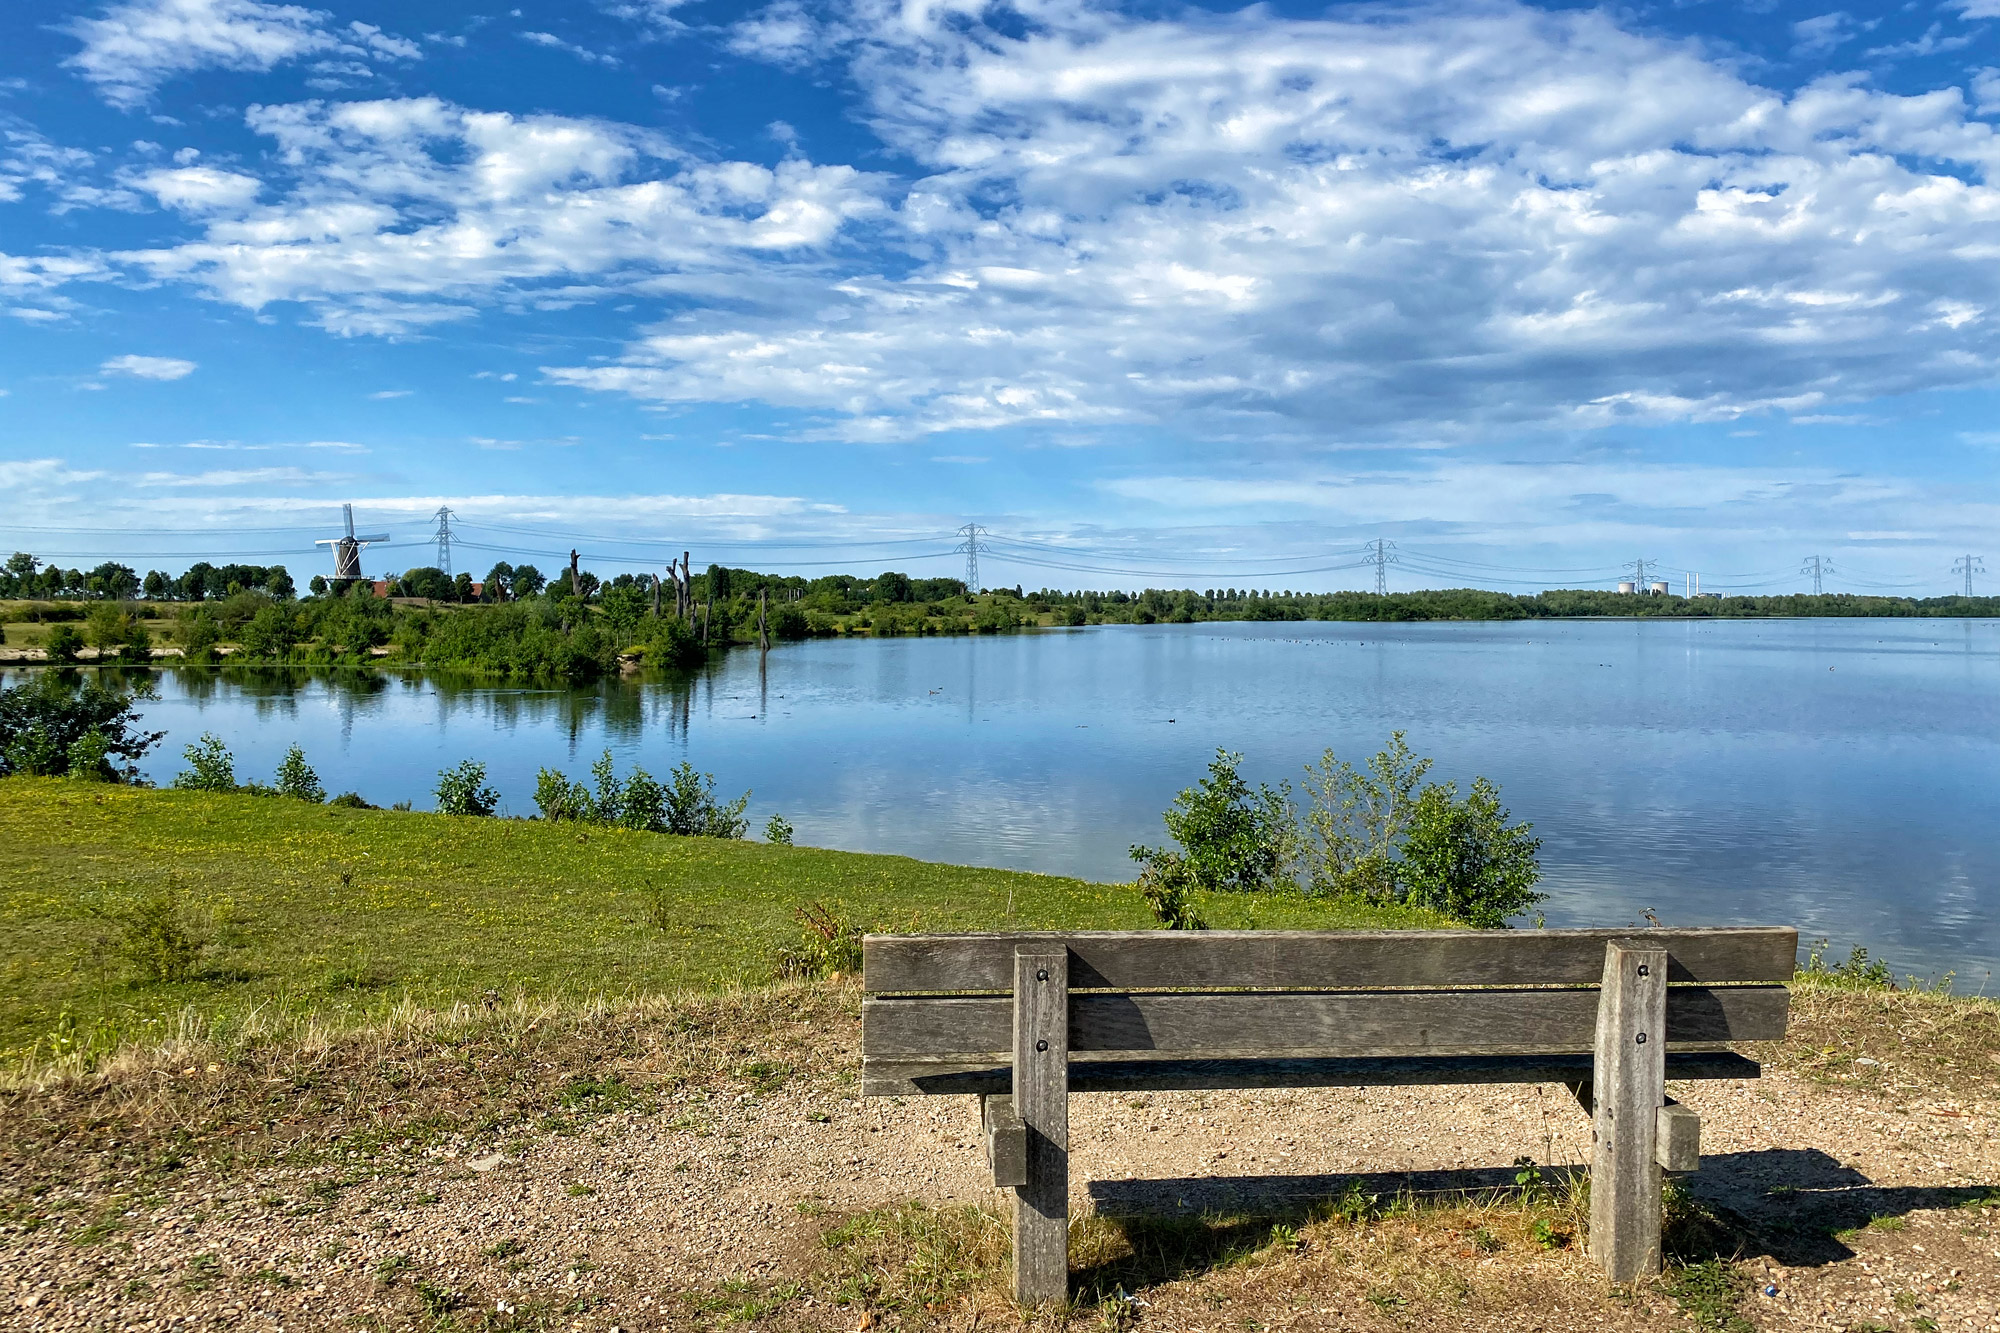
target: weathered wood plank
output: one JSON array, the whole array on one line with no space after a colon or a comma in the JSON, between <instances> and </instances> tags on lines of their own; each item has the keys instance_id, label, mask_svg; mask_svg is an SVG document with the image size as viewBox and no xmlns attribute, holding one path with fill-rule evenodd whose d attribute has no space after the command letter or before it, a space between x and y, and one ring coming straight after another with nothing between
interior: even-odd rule
<instances>
[{"instance_id":1,"label":"weathered wood plank","mask_svg":"<svg viewBox=\"0 0 2000 1333\"><path fill-rule=\"evenodd\" d=\"M1700 1118L1695 1112L1669 1098L1658 1112L1656 1132L1656 1159L1659 1166L1668 1171L1691 1172L1700 1169Z\"/></svg>"},{"instance_id":2,"label":"weathered wood plank","mask_svg":"<svg viewBox=\"0 0 2000 1333\"><path fill-rule=\"evenodd\" d=\"M1435 1054L1500 1054L1590 1050L1597 1024L1597 990L1522 989L1473 991L1078 994L1069 999L1069 1049L1082 1052L1150 1051L1214 1057L1324 1056L1371 1057ZM1013 1002L1005 997L932 996L866 999L862 1008L864 1057L999 1055L1010 1047ZM1782 1038L1789 1008L1784 987L1681 987L1667 991L1666 1038L1676 1044L1710 1044Z\"/></svg>"},{"instance_id":3,"label":"weathered wood plank","mask_svg":"<svg viewBox=\"0 0 2000 1333\"><path fill-rule=\"evenodd\" d=\"M1037 953L1024 949L1015 957L1012 1010L1014 1080L1013 1103L1025 1134L1025 1181L1015 1189L1014 1223L1015 1297L1023 1307L1067 1301L1068 1177L1068 1128L1067 955L1061 950Z\"/></svg>"},{"instance_id":4,"label":"weathered wood plank","mask_svg":"<svg viewBox=\"0 0 2000 1333\"><path fill-rule=\"evenodd\" d=\"M1594 1057L1585 1053L1548 1055L1412 1057L1388 1059L1293 1058L1236 1060L1071 1058L1070 1090L1085 1093L1327 1086L1415 1086L1493 1083L1583 1083L1587 1094ZM1004 1094L1012 1089L1011 1067L1003 1060L869 1059L863 1063L862 1092L867 1096ZM1755 1079L1762 1073L1757 1062L1730 1052L1668 1052L1667 1077L1674 1080Z\"/></svg>"},{"instance_id":5,"label":"weathered wood plank","mask_svg":"<svg viewBox=\"0 0 2000 1333\"><path fill-rule=\"evenodd\" d=\"M982 1096L982 1120L987 1156L995 1187L1017 1187L1027 1183L1026 1130L1014 1109L1011 1094Z\"/></svg>"},{"instance_id":6,"label":"weathered wood plank","mask_svg":"<svg viewBox=\"0 0 2000 1333\"><path fill-rule=\"evenodd\" d=\"M1682 1172L1699 1170L1700 1144L1700 1122L1697 1114L1669 1097L1659 1109L1655 1128L1656 1162L1664 1170ZM1585 1114L1594 1116L1595 1100L1592 1084L1573 1080L1568 1085ZM1675 1057L1669 1054L1665 1077L1670 1080L1682 1077L1672 1063Z\"/></svg>"},{"instance_id":7,"label":"weathered wood plank","mask_svg":"<svg viewBox=\"0 0 2000 1333\"><path fill-rule=\"evenodd\" d=\"M1339 988L1562 984L1593 985L1600 977L1604 945L1612 939L1669 951L1672 982L1785 982L1795 973L1798 932L1790 927L1755 927L1675 930L1409 931L1378 932L1168 931L868 936L864 941L864 985L869 992L1008 991L1016 948L1068 948L1073 990L1198 987Z\"/></svg>"},{"instance_id":8,"label":"weathered wood plank","mask_svg":"<svg viewBox=\"0 0 2000 1333\"><path fill-rule=\"evenodd\" d=\"M1669 1025L1666 951L1629 948L1615 943L1606 945L1597 1025L1593 1088L1594 1120L1589 1251L1612 1282L1625 1283L1659 1271L1662 1197L1656 1138L1659 1108L1664 1104L1665 1066L1662 1029Z\"/></svg>"}]
</instances>

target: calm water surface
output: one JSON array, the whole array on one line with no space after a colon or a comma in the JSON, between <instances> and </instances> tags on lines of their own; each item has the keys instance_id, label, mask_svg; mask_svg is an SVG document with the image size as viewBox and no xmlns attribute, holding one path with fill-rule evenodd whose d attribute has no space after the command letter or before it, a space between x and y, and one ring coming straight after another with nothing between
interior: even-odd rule
<instances>
[{"instance_id":1,"label":"calm water surface","mask_svg":"<svg viewBox=\"0 0 2000 1333\"><path fill-rule=\"evenodd\" d=\"M1294 778L1327 747L1358 763L1400 728L1445 778L1487 774L1542 837L1549 924L1626 924L1648 908L1670 923L1796 923L1806 936L1866 944L1901 970L1931 974L1950 968L1976 990L2000 958L2000 622L1844 620L1366 625L1314 624L1120 627L982 638L827 641L736 653L694 679L561 690L468 687L428 677L359 679L278 673L166 673L147 720L170 733L146 771L170 781L184 743L211 729L231 744L241 778L267 779L288 744L300 743L330 789L427 806L437 770L468 755L484 760L510 811L528 814L538 767L583 773L603 749L658 774L687 757L729 794L752 788L753 829L775 810L794 822L801 843L1109 879L1129 878L1128 844L1165 840L1158 814L1221 745L1244 753L1252 779Z\"/></svg>"}]
</instances>

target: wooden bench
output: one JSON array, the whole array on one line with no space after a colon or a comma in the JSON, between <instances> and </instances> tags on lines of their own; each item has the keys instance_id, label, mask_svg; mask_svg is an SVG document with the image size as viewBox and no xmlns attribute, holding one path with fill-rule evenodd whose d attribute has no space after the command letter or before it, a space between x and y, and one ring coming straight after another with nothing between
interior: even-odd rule
<instances>
[{"instance_id":1,"label":"wooden bench","mask_svg":"<svg viewBox=\"0 0 2000 1333\"><path fill-rule=\"evenodd\" d=\"M1014 1188L1015 1296L1026 1305L1067 1299L1068 1099L1070 1092L1487 1083L1565 1083L1594 1120L1590 1252L1613 1282L1660 1269L1661 1170L1690 1171L1698 1165L1699 1121L1664 1095L1667 1080L1756 1078L1761 1068L1724 1044L1779 1039L1785 1032L1798 933L1791 928L1380 932L1168 931L869 936L864 940L863 1095L978 1094L994 1185Z\"/></svg>"}]
</instances>

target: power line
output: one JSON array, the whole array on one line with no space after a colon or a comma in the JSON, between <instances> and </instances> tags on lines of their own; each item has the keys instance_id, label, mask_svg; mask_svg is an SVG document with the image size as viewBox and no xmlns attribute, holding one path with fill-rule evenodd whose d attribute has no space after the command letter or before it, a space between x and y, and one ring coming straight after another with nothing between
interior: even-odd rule
<instances>
[{"instance_id":1,"label":"power line","mask_svg":"<svg viewBox=\"0 0 2000 1333\"><path fill-rule=\"evenodd\" d=\"M977 593L980 589L978 558L980 547L980 538L986 535L986 530L977 524L969 522L955 533L963 540L954 550L966 554L966 574L965 581L968 592Z\"/></svg>"},{"instance_id":2,"label":"power line","mask_svg":"<svg viewBox=\"0 0 2000 1333\"><path fill-rule=\"evenodd\" d=\"M1967 554L1960 557L1954 564L1952 571L1954 575L1963 574L1964 580L1964 596L1970 598L1974 596L1973 578L1975 573L1984 575L1983 558L1977 555Z\"/></svg>"},{"instance_id":3,"label":"power line","mask_svg":"<svg viewBox=\"0 0 2000 1333\"><path fill-rule=\"evenodd\" d=\"M1805 558L1800 573L1811 577L1813 595L1818 596L1823 594L1822 580L1825 574L1833 572L1833 563L1830 558L1817 555L1810 555Z\"/></svg>"},{"instance_id":4,"label":"power line","mask_svg":"<svg viewBox=\"0 0 2000 1333\"><path fill-rule=\"evenodd\" d=\"M1395 543L1379 538L1367 544L1363 549L1369 553L1369 561L1375 565L1375 591L1378 596L1387 596L1386 567L1392 563L1400 563L1400 557L1395 554Z\"/></svg>"},{"instance_id":5,"label":"power line","mask_svg":"<svg viewBox=\"0 0 2000 1333\"><path fill-rule=\"evenodd\" d=\"M449 577L453 572L451 550L453 535L450 523L455 516L452 509L441 505L434 516L437 524L435 540L437 547L437 558L436 567Z\"/></svg>"}]
</instances>

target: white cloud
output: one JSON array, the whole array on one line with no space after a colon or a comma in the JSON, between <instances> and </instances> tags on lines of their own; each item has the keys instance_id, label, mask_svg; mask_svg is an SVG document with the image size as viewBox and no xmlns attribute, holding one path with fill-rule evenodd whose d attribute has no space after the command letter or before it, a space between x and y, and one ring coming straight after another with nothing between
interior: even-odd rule
<instances>
[{"instance_id":1,"label":"white cloud","mask_svg":"<svg viewBox=\"0 0 2000 1333\"><path fill-rule=\"evenodd\" d=\"M1372 11L1358 18L1282 21L1264 11L1155 21L1052 0L1023 0L1005 26L972 15L864 4L843 49L879 137L920 168L895 217L914 264L851 267L834 281L734 286L732 304L675 317L611 362L546 368L549 379L664 402L759 401L809 414L802 434L875 441L964 429L1168 424L1204 439L1303 443L1817 411L1843 401L1991 380L2000 369L1999 141L1953 90L1899 97L1838 77L1787 94L1759 86L1692 47L1623 30L1603 11L1542 12L1522 6Z\"/></svg>"},{"instance_id":2,"label":"white cloud","mask_svg":"<svg viewBox=\"0 0 2000 1333\"><path fill-rule=\"evenodd\" d=\"M586 62L603 64L607 66L617 66L620 62L616 57L595 51L567 41L554 34L542 31L523 31L520 36L531 43L553 49L560 50Z\"/></svg>"},{"instance_id":3,"label":"white cloud","mask_svg":"<svg viewBox=\"0 0 2000 1333\"><path fill-rule=\"evenodd\" d=\"M1974 72L1970 82L1977 112L1981 115L2000 113L2000 68L1987 67Z\"/></svg>"},{"instance_id":4,"label":"white cloud","mask_svg":"<svg viewBox=\"0 0 2000 1333\"><path fill-rule=\"evenodd\" d=\"M190 213L203 213L244 209L254 202L263 185L256 177L209 167L184 166L138 173L132 182L154 196L163 206Z\"/></svg>"},{"instance_id":5,"label":"white cloud","mask_svg":"<svg viewBox=\"0 0 2000 1333\"><path fill-rule=\"evenodd\" d=\"M390 400L410 396L414 391L405 389L387 390L373 392L367 396L372 400Z\"/></svg>"},{"instance_id":6,"label":"white cloud","mask_svg":"<svg viewBox=\"0 0 2000 1333\"><path fill-rule=\"evenodd\" d=\"M137 484L143 487L193 488L214 488L256 485L322 485L353 480L348 474L309 470L292 467L269 467L263 468L221 469L194 474L158 472L147 473L137 478Z\"/></svg>"},{"instance_id":7,"label":"white cloud","mask_svg":"<svg viewBox=\"0 0 2000 1333\"><path fill-rule=\"evenodd\" d=\"M1955 0L1955 7L1962 18L1967 20L2000 18L2000 0Z\"/></svg>"},{"instance_id":8,"label":"white cloud","mask_svg":"<svg viewBox=\"0 0 2000 1333\"><path fill-rule=\"evenodd\" d=\"M63 63L97 86L111 104L128 108L142 104L159 84L178 74L205 68L263 72L281 63L309 56L345 57L350 66L369 59L408 60L420 57L418 45L360 21L334 28L330 14L296 5L262 3L258 0L128 0L110 5L99 17L76 19L66 29L83 43L81 50Z\"/></svg>"},{"instance_id":9,"label":"white cloud","mask_svg":"<svg viewBox=\"0 0 2000 1333\"><path fill-rule=\"evenodd\" d=\"M252 108L250 126L273 139L294 180L272 203L211 211L201 240L119 256L157 277L194 281L219 299L258 310L276 300L305 302L325 327L346 334L394 334L468 316L480 305L498 301L563 306L656 280L710 282L754 275L760 261L823 248L855 220L880 214L880 180L850 168L789 159L775 167L701 159L647 130L593 119L480 112L428 98Z\"/></svg>"},{"instance_id":10,"label":"white cloud","mask_svg":"<svg viewBox=\"0 0 2000 1333\"><path fill-rule=\"evenodd\" d=\"M156 381L170 381L184 378L197 369L197 363L184 359L132 354L107 359L99 368L99 374L120 375Z\"/></svg>"}]
</instances>

